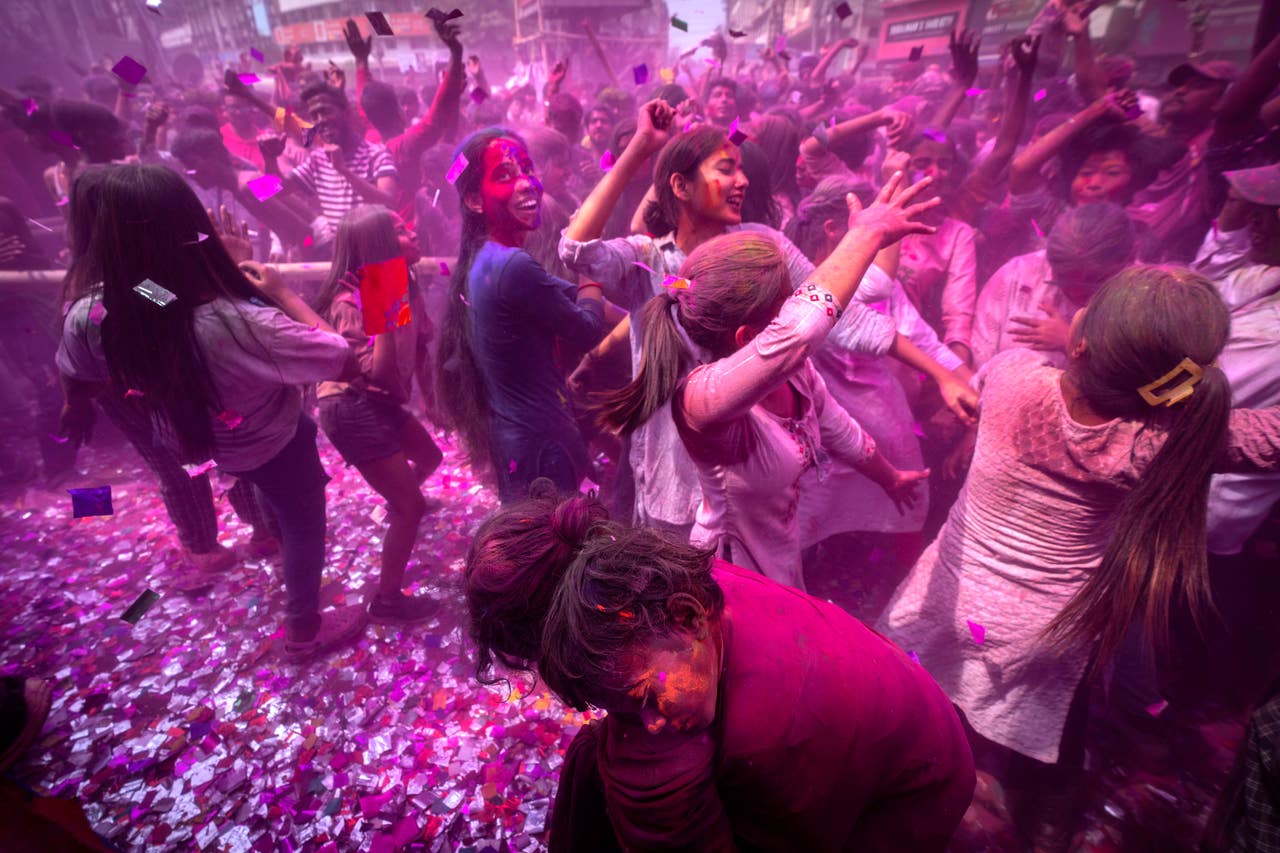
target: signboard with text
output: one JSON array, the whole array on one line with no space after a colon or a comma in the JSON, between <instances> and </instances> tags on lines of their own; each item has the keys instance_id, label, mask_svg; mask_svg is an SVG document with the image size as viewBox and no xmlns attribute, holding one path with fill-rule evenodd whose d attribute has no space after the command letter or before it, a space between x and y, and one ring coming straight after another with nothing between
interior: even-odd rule
<instances>
[{"instance_id":1,"label":"signboard with text","mask_svg":"<svg viewBox=\"0 0 1280 853\"><path fill-rule=\"evenodd\" d=\"M926 38L948 35L956 27L959 16L957 12L948 13L892 22L886 25L885 34L885 42L909 41L916 41Z\"/></svg>"}]
</instances>

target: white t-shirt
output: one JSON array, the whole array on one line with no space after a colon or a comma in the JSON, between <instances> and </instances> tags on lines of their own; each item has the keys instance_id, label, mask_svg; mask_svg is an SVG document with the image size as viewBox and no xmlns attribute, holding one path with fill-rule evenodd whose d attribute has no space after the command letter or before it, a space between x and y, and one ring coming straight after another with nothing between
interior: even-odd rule
<instances>
[{"instance_id":1,"label":"white t-shirt","mask_svg":"<svg viewBox=\"0 0 1280 853\"><path fill-rule=\"evenodd\" d=\"M342 336L298 323L276 308L219 298L194 308L194 330L226 415L211 418L215 445L214 460L227 472L246 472L261 466L280 452L295 434L302 407L301 385L337 377L347 360L348 343ZM56 362L61 373L84 382L106 382L110 377L101 341L99 295L94 293L75 302L68 310ZM159 439L176 450L179 445L167 424L156 424Z\"/></svg>"}]
</instances>

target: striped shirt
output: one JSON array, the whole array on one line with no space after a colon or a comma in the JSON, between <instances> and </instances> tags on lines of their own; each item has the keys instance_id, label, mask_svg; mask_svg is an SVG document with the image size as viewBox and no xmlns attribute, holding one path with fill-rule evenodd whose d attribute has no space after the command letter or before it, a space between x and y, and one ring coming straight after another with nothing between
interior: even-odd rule
<instances>
[{"instance_id":1,"label":"striped shirt","mask_svg":"<svg viewBox=\"0 0 1280 853\"><path fill-rule=\"evenodd\" d=\"M322 215L335 230L342 218L350 211L362 203L362 198L351 183L331 165L328 153L317 147L309 156L292 171L291 176L318 198ZM392 156L384 146L361 140L354 152L346 154L347 170L373 185L382 177L395 177L397 173Z\"/></svg>"}]
</instances>

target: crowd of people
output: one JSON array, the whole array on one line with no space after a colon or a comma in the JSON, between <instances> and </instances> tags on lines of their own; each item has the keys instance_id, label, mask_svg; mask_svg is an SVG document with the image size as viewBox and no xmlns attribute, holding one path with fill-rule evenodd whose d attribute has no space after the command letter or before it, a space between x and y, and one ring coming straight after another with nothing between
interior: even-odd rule
<instances>
[{"instance_id":1,"label":"crowd of people","mask_svg":"<svg viewBox=\"0 0 1280 853\"><path fill-rule=\"evenodd\" d=\"M562 59L544 85L490 86L478 55L464 58L463 17L431 16L449 60L420 91L375 77L370 36L348 21L354 87L338 65L316 71L294 50L272 68L272 92L232 67L215 84L117 81L96 68L78 94L29 73L4 92L0 269L65 269L61 294L29 284L5 286L3 479L66 483L101 411L150 467L191 569L173 583L193 590L240 559L219 541L208 466L235 480L228 495L258 554L280 553L287 600L283 657L301 664L358 637L368 623L406 625L433 620L442 602L403 592L421 521L439 502L422 492L447 434L503 506L476 532L464 571L479 680L533 673L569 706L609 712L581 730L565 758L549 841L552 850L945 850L990 782L1002 784L1024 849L1067 850L1077 824L1091 697L1109 683L1152 702L1214 619L1220 586L1246 596L1275 533L1280 483L1280 37L1264 14L1248 65L1200 57L1159 68L1093 52L1087 5L1053 1L1036 25L983 67L973 32L952 33L950 69L913 61L872 77L853 38L796 59L775 48L748 57L720 33L705 41L706 67L681 63L633 86L600 85ZM326 481L317 432L386 504L379 585L368 602L321 611ZM1279 654L1257 649L1242 704L1257 711L1213 831L1219 849L1266 849L1280 838L1274 739ZM906 570L891 597L859 618L806 592L806 575L839 537L892 553ZM402 312L384 327L371 327L372 269L406 270ZM298 262L324 271L314 288L277 268Z\"/></svg>"}]
</instances>

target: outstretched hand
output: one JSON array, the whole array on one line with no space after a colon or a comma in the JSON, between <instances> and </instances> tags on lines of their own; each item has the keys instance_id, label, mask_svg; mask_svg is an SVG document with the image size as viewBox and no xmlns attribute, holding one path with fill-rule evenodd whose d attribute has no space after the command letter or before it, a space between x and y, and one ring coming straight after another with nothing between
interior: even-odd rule
<instances>
[{"instance_id":1,"label":"outstretched hand","mask_svg":"<svg viewBox=\"0 0 1280 853\"><path fill-rule=\"evenodd\" d=\"M1013 63L1017 70L1025 77L1029 77L1034 74L1038 61L1038 53L1041 42L1041 36L1030 37L1024 35L1011 41L1009 48Z\"/></svg>"},{"instance_id":2,"label":"outstretched hand","mask_svg":"<svg viewBox=\"0 0 1280 853\"><path fill-rule=\"evenodd\" d=\"M343 26L343 34L349 50L358 64L366 63L372 51L373 34L363 38L354 19L348 19Z\"/></svg>"},{"instance_id":3,"label":"outstretched hand","mask_svg":"<svg viewBox=\"0 0 1280 853\"><path fill-rule=\"evenodd\" d=\"M979 68L978 55L981 41L977 33L968 29L963 30L958 37L954 28L950 35L949 46L952 62L951 74L957 85L966 89L972 86L977 77Z\"/></svg>"},{"instance_id":4,"label":"outstretched hand","mask_svg":"<svg viewBox=\"0 0 1280 853\"><path fill-rule=\"evenodd\" d=\"M857 228L874 230L880 234L880 248L885 248L912 234L931 234L937 231L936 227L920 222L920 217L926 212L941 204L941 199L934 197L917 204L911 202L932 183L932 179L927 177L915 184L904 188L905 179L902 172L895 172L886 183L873 203L863 210L856 197L851 193L846 197L850 212L849 223L850 230Z\"/></svg>"}]
</instances>

